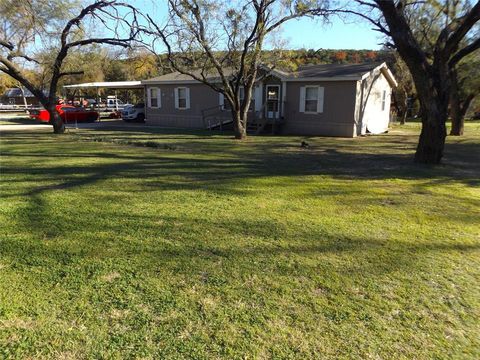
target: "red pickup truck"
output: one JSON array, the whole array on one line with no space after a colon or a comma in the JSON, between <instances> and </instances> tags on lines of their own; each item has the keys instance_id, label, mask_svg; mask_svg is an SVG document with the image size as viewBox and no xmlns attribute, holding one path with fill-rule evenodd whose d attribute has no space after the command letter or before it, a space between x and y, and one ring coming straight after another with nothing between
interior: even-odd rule
<instances>
[{"instance_id":1,"label":"red pickup truck","mask_svg":"<svg viewBox=\"0 0 480 360\"><path fill-rule=\"evenodd\" d=\"M75 107L70 105L56 105L56 109L61 118L65 123L84 122L93 122L99 119L99 113L95 111L79 107ZM30 118L43 122L50 122L50 116L48 111L43 109L44 110L30 110Z\"/></svg>"}]
</instances>

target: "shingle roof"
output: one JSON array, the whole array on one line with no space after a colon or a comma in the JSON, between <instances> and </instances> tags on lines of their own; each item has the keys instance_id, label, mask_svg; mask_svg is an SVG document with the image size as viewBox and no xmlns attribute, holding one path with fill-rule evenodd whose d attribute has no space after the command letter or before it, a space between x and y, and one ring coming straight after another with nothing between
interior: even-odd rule
<instances>
[{"instance_id":1,"label":"shingle roof","mask_svg":"<svg viewBox=\"0 0 480 360\"><path fill-rule=\"evenodd\" d=\"M298 78L309 78L313 77L317 78L340 77L360 77L369 72L373 70L383 63L363 63L361 64L332 64L310 65L305 65L298 68L297 71L289 73L289 77Z\"/></svg>"},{"instance_id":2,"label":"shingle roof","mask_svg":"<svg viewBox=\"0 0 480 360\"><path fill-rule=\"evenodd\" d=\"M153 82L165 82L186 81L193 81L193 78L189 75L182 74L178 72L174 72L146 80L142 81L146 83ZM220 80L217 71L212 69L204 73L206 74L206 78L210 81ZM224 68L224 72L226 76L230 76L233 72L233 68ZM199 69L190 71L196 76L201 77L202 71Z\"/></svg>"},{"instance_id":3,"label":"shingle roof","mask_svg":"<svg viewBox=\"0 0 480 360\"><path fill-rule=\"evenodd\" d=\"M348 79L358 79L380 66L383 63L363 63L361 64L332 64L310 65L306 65L299 67L296 71L290 72L282 70L273 70L272 74L287 80L305 79L305 80L322 78L323 79L331 78L335 80ZM191 76L182 74L178 72L173 72L164 75L143 81L141 83L174 82L191 82L195 80ZM220 80L220 79L215 69L212 69L206 77L211 81ZM234 72L233 68L224 69L226 77L230 75ZM201 70L192 70L192 73L198 76L201 76ZM267 66L263 68L268 70Z\"/></svg>"}]
</instances>

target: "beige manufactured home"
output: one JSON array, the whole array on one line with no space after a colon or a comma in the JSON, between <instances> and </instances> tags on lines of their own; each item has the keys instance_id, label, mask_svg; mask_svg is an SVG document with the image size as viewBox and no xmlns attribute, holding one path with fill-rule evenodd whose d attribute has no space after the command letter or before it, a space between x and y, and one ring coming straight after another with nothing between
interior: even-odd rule
<instances>
[{"instance_id":1,"label":"beige manufactured home","mask_svg":"<svg viewBox=\"0 0 480 360\"><path fill-rule=\"evenodd\" d=\"M287 72L262 68L267 73L255 85L249 117L249 129L258 133L267 129L284 134L352 137L369 133L382 133L388 129L392 88L396 86L396 81L385 63L348 65L304 65L294 72ZM146 87L146 123L166 127L208 129L228 126L231 121L231 115L223 96L210 88L186 75L178 73L172 73L141 82ZM220 81L213 75L210 81Z\"/></svg>"}]
</instances>

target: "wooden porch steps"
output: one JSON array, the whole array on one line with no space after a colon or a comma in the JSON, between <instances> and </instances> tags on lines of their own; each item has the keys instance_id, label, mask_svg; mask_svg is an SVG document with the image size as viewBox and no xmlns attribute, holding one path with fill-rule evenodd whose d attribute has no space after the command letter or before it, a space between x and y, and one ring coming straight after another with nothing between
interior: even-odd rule
<instances>
[{"instance_id":1,"label":"wooden porch steps","mask_svg":"<svg viewBox=\"0 0 480 360\"><path fill-rule=\"evenodd\" d=\"M247 134L257 135L262 134L277 134L281 128L283 121L276 122L272 122L271 119L261 118L263 119L258 119L247 123Z\"/></svg>"}]
</instances>

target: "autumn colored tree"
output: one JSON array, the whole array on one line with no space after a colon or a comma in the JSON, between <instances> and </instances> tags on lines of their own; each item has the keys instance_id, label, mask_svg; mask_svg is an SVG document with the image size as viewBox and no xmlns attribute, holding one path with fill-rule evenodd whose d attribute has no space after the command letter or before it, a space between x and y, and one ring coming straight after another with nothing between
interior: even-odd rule
<instances>
[{"instance_id":1,"label":"autumn colored tree","mask_svg":"<svg viewBox=\"0 0 480 360\"><path fill-rule=\"evenodd\" d=\"M362 62L362 60L361 56L359 52L354 52L352 53L351 53L349 58L349 62L357 64Z\"/></svg>"},{"instance_id":2,"label":"autumn colored tree","mask_svg":"<svg viewBox=\"0 0 480 360\"><path fill-rule=\"evenodd\" d=\"M334 58L336 62L341 63L345 62L345 61L347 58L347 52L345 51L338 51L334 53Z\"/></svg>"},{"instance_id":3,"label":"autumn colored tree","mask_svg":"<svg viewBox=\"0 0 480 360\"><path fill-rule=\"evenodd\" d=\"M377 56L377 53L373 51L368 51L365 55L365 57L368 61L372 61L376 60Z\"/></svg>"}]
</instances>

